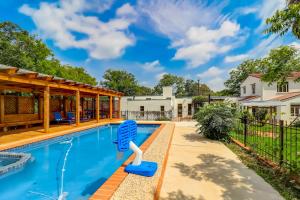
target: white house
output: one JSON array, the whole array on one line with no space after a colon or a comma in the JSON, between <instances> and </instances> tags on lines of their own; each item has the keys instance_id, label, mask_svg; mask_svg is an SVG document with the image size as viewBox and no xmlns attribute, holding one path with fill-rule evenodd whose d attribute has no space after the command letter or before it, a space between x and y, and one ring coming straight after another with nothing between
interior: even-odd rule
<instances>
[{"instance_id":1,"label":"white house","mask_svg":"<svg viewBox=\"0 0 300 200\"><path fill-rule=\"evenodd\" d=\"M283 120L291 122L299 115L300 111L300 82L295 82L295 78L296 79L300 77L300 72L292 72L290 76L287 79L286 83L280 85L276 83L269 84L261 80L262 75L258 73L250 74L242 83L240 88L241 90L241 97L239 101L242 106L247 107L250 111L255 112L257 108L265 108L269 109L269 112L279 120Z\"/></svg>"},{"instance_id":2,"label":"white house","mask_svg":"<svg viewBox=\"0 0 300 200\"><path fill-rule=\"evenodd\" d=\"M163 87L163 94L159 96L125 96L121 98L121 109L123 116L128 115L126 117L133 119L143 119L148 117L151 119L155 119L163 116L158 115L169 115L164 117L172 119L177 118L191 118L194 113L194 109L192 105L192 97L176 98L173 91L173 87Z\"/></svg>"}]
</instances>

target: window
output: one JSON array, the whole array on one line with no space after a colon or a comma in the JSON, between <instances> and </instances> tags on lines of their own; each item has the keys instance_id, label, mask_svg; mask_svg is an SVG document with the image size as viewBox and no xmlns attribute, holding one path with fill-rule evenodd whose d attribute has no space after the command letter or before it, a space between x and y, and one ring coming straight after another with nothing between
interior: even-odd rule
<instances>
[{"instance_id":1,"label":"window","mask_svg":"<svg viewBox=\"0 0 300 200\"><path fill-rule=\"evenodd\" d=\"M164 106L160 106L160 111L163 112L165 111L165 107Z\"/></svg>"},{"instance_id":2,"label":"window","mask_svg":"<svg viewBox=\"0 0 300 200\"><path fill-rule=\"evenodd\" d=\"M289 87L288 82L286 82L281 84L277 83L277 92L289 92Z\"/></svg>"},{"instance_id":3,"label":"window","mask_svg":"<svg viewBox=\"0 0 300 200\"><path fill-rule=\"evenodd\" d=\"M188 115L192 115L192 104L188 104Z\"/></svg>"},{"instance_id":4,"label":"window","mask_svg":"<svg viewBox=\"0 0 300 200\"><path fill-rule=\"evenodd\" d=\"M144 110L144 106L140 106L140 116L143 117L144 117L144 113L145 115Z\"/></svg>"},{"instance_id":5,"label":"window","mask_svg":"<svg viewBox=\"0 0 300 200\"><path fill-rule=\"evenodd\" d=\"M242 87L243 91L243 94L246 94L246 86L244 86Z\"/></svg>"},{"instance_id":6,"label":"window","mask_svg":"<svg viewBox=\"0 0 300 200\"><path fill-rule=\"evenodd\" d=\"M300 109L300 105L291 105L291 116L299 116L299 115L300 111L299 113Z\"/></svg>"},{"instance_id":7,"label":"window","mask_svg":"<svg viewBox=\"0 0 300 200\"><path fill-rule=\"evenodd\" d=\"M256 84L254 83L255 84L251 84L252 92L252 94L255 94L256 92Z\"/></svg>"},{"instance_id":8,"label":"window","mask_svg":"<svg viewBox=\"0 0 300 200\"><path fill-rule=\"evenodd\" d=\"M182 104L178 104L178 108L177 106L178 112L178 117L182 117Z\"/></svg>"}]
</instances>

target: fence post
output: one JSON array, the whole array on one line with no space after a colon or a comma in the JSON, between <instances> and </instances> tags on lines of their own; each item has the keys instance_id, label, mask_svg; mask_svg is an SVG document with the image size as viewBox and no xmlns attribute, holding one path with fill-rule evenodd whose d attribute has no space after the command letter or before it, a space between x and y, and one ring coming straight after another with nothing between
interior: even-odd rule
<instances>
[{"instance_id":1,"label":"fence post","mask_svg":"<svg viewBox=\"0 0 300 200\"><path fill-rule=\"evenodd\" d=\"M247 145L247 141L248 127L248 119L246 114L243 118L244 128L244 144L245 148Z\"/></svg>"},{"instance_id":2,"label":"fence post","mask_svg":"<svg viewBox=\"0 0 300 200\"><path fill-rule=\"evenodd\" d=\"M282 120L281 119L279 124L280 126L280 131L279 140L280 138L279 145L279 165L281 166L283 163L283 157L284 141L284 121Z\"/></svg>"}]
</instances>

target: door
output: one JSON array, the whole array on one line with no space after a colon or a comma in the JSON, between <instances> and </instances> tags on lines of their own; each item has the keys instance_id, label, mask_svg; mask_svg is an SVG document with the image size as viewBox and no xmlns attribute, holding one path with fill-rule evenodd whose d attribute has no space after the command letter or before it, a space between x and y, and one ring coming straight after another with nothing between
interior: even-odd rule
<instances>
[{"instance_id":1,"label":"door","mask_svg":"<svg viewBox=\"0 0 300 200\"><path fill-rule=\"evenodd\" d=\"M178 108L177 109L178 113L178 117L182 117L182 104L178 104Z\"/></svg>"}]
</instances>

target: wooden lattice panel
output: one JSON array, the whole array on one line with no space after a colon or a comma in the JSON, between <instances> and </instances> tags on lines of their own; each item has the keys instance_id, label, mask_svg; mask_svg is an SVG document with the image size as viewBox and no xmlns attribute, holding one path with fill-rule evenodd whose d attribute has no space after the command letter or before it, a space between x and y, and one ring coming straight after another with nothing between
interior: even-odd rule
<instances>
[{"instance_id":1,"label":"wooden lattice panel","mask_svg":"<svg viewBox=\"0 0 300 200\"><path fill-rule=\"evenodd\" d=\"M18 114L33 114L34 112L34 97L29 97L19 96L18 99Z\"/></svg>"},{"instance_id":2,"label":"wooden lattice panel","mask_svg":"<svg viewBox=\"0 0 300 200\"><path fill-rule=\"evenodd\" d=\"M51 112L57 112L61 111L61 102L59 98L51 98L50 104L51 110Z\"/></svg>"},{"instance_id":3,"label":"wooden lattice panel","mask_svg":"<svg viewBox=\"0 0 300 200\"><path fill-rule=\"evenodd\" d=\"M5 105L5 114L17 114L17 96L10 96L8 95L4 97L5 99L4 103Z\"/></svg>"}]
</instances>

